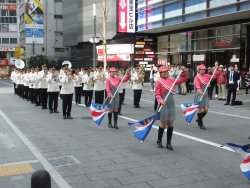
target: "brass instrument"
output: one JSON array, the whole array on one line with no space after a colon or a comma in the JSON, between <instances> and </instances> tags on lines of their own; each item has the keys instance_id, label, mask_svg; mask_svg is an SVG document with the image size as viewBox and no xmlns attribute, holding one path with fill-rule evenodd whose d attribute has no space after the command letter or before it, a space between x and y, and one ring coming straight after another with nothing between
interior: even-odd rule
<instances>
[{"instance_id":1,"label":"brass instrument","mask_svg":"<svg viewBox=\"0 0 250 188\"><path fill-rule=\"evenodd\" d=\"M93 83L95 83L98 79L99 81L100 82L104 81L105 77L104 78L104 73L102 72L96 72L94 76L93 74Z\"/></svg>"},{"instance_id":2,"label":"brass instrument","mask_svg":"<svg viewBox=\"0 0 250 188\"><path fill-rule=\"evenodd\" d=\"M146 67L144 66L142 66L138 72L137 74L138 80L135 80L135 83L138 84L142 83L145 76L145 72L144 72Z\"/></svg>"},{"instance_id":3,"label":"brass instrument","mask_svg":"<svg viewBox=\"0 0 250 188\"><path fill-rule=\"evenodd\" d=\"M58 80L58 74L57 73L53 73L52 76L52 80L53 78L55 82L56 81Z\"/></svg>"}]
</instances>

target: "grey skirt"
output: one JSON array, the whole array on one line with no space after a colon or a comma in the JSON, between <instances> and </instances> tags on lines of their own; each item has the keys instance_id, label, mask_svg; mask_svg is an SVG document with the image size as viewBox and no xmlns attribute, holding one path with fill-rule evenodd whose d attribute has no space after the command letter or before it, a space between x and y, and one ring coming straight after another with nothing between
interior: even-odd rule
<instances>
[{"instance_id":1,"label":"grey skirt","mask_svg":"<svg viewBox=\"0 0 250 188\"><path fill-rule=\"evenodd\" d=\"M117 109L119 108L119 92L117 91L111 103L109 108L110 108L114 109L112 108ZM111 92L113 96L117 88L112 88L111 91ZM106 104L109 104L111 99L112 98L108 98L106 102Z\"/></svg>"},{"instance_id":2,"label":"grey skirt","mask_svg":"<svg viewBox=\"0 0 250 188\"><path fill-rule=\"evenodd\" d=\"M209 107L209 102L208 91L207 89L205 94L204 92L204 95L199 106L201 108L205 107ZM200 95L199 94L197 90L196 91L194 101L194 102L198 102L202 96ZM206 87L207 86L204 86L201 88L202 90L203 93L204 91Z\"/></svg>"},{"instance_id":3,"label":"grey skirt","mask_svg":"<svg viewBox=\"0 0 250 188\"><path fill-rule=\"evenodd\" d=\"M176 116L175 107L175 101L172 93L170 93L166 101L166 105L162 106L162 108L159 114L158 115L157 120L163 121L174 120L175 120ZM166 95L165 93L162 98L164 99L168 93L167 91Z\"/></svg>"}]
</instances>

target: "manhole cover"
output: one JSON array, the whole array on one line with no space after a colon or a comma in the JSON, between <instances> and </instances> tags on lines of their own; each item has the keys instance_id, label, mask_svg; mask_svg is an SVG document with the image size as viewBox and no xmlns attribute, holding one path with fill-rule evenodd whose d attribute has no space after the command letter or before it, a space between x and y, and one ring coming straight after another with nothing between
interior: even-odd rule
<instances>
[{"instance_id":1,"label":"manhole cover","mask_svg":"<svg viewBox=\"0 0 250 188\"><path fill-rule=\"evenodd\" d=\"M72 156L67 156L65 157L56 158L48 159L48 160L52 166L57 167L72 165L81 163L75 158Z\"/></svg>"},{"instance_id":2,"label":"manhole cover","mask_svg":"<svg viewBox=\"0 0 250 188\"><path fill-rule=\"evenodd\" d=\"M91 120L92 120L92 117L83 117L80 119Z\"/></svg>"}]
</instances>

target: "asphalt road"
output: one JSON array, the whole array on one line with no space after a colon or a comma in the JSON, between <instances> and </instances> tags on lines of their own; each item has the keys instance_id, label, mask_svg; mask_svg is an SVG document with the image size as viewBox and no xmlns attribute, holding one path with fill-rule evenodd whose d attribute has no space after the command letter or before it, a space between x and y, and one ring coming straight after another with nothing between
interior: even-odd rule
<instances>
[{"instance_id":1,"label":"asphalt road","mask_svg":"<svg viewBox=\"0 0 250 188\"><path fill-rule=\"evenodd\" d=\"M131 88L127 84L125 103L122 107L122 115L118 120L119 130L107 128L107 115L100 126L96 126L90 116L90 110L83 105L77 105L73 104L72 113L73 120L62 120L62 113L56 114L49 114L49 110L43 110L37 107L13 94L12 81L0 79L0 167L24 163L30 164L33 170L44 169L50 172L52 179L52 188L72 187L76 188L91 187L117 187L150 188L154 187L189 188L206 188L222 187L249 188L250 184L240 170L241 156L227 148L220 148L220 145L226 142L230 142L241 145L249 143L250 128L249 124L250 116L250 95L243 95L244 90L240 90L236 100L243 100L243 106L224 106L225 101L219 101L214 98L210 103L210 111L204 119L205 131L199 129L195 121L190 124L185 123L180 104L184 102L193 102L194 92L185 96L175 95L177 119L174 124L174 133L172 141L173 151L157 148L156 144L159 121L155 122L155 125L144 142L142 143L133 136L134 127L128 127L127 122L146 118L153 115L154 92L150 92L149 84L144 84L140 110L133 108L133 94ZM0 184L5 188L25 188L30 187L31 172L8 175L3 176L0 171ZM50 159L66 157L71 155L77 164L63 166L53 166ZM163 137L164 146L166 141L166 132ZM59 109L61 109L61 100L59 99ZM61 163L67 163L67 159Z\"/></svg>"}]
</instances>

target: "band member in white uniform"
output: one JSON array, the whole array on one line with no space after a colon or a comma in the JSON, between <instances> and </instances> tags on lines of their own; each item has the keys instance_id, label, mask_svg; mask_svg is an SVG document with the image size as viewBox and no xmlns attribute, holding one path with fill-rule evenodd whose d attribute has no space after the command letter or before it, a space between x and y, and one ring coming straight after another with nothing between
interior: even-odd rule
<instances>
[{"instance_id":1,"label":"band member in white uniform","mask_svg":"<svg viewBox=\"0 0 250 188\"><path fill-rule=\"evenodd\" d=\"M132 88L134 92L134 108L141 108L140 106L140 102L142 91L142 84L144 76L143 74L145 74L140 70L140 66L138 65L136 65L135 67L134 65L135 71L132 75L131 79L133 83Z\"/></svg>"},{"instance_id":2,"label":"band member in white uniform","mask_svg":"<svg viewBox=\"0 0 250 188\"><path fill-rule=\"evenodd\" d=\"M42 109L47 109L47 91L48 85L46 81L46 77L48 74L47 65L45 64L42 65L42 69L38 74L37 79L39 82L39 89L40 97L41 101L40 101Z\"/></svg>"},{"instance_id":3,"label":"band member in white uniform","mask_svg":"<svg viewBox=\"0 0 250 188\"><path fill-rule=\"evenodd\" d=\"M29 98L32 104L34 103L34 86L35 76L34 78L35 70L33 66L31 69L31 73L30 71L28 82L29 82Z\"/></svg>"},{"instance_id":4,"label":"band member in white uniform","mask_svg":"<svg viewBox=\"0 0 250 188\"><path fill-rule=\"evenodd\" d=\"M76 71L72 71L74 79L74 83L75 95L75 103L77 104L81 104L82 90L82 79L80 75L79 76L80 70L78 69L74 70Z\"/></svg>"},{"instance_id":5,"label":"band member in white uniform","mask_svg":"<svg viewBox=\"0 0 250 188\"><path fill-rule=\"evenodd\" d=\"M106 77L105 78L105 73L103 71L103 67L100 65L99 64L96 68L97 70L93 75L94 88L95 94L95 103L102 104L103 104L104 100L104 96L105 84L104 82Z\"/></svg>"},{"instance_id":6,"label":"band member in white uniform","mask_svg":"<svg viewBox=\"0 0 250 188\"><path fill-rule=\"evenodd\" d=\"M34 79L34 87L33 85L34 93L34 102L36 105L34 106L40 106L41 99L40 98L39 83L38 79L37 79L38 77L39 67L37 67L35 68Z\"/></svg>"},{"instance_id":7,"label":"band member in white uniform","mask_svg":"<svg viewBox=\"0 0 250 188\"><path fill-rule=\"evenodd\" d=\"M83 87L85 94L85 103L86 107L90 107L93 95L93 75L91 73L91 68L87 68L85 69L86 73L83 77L82 82L84 83L84 87Z\"/></svg>"}]
</instances>

